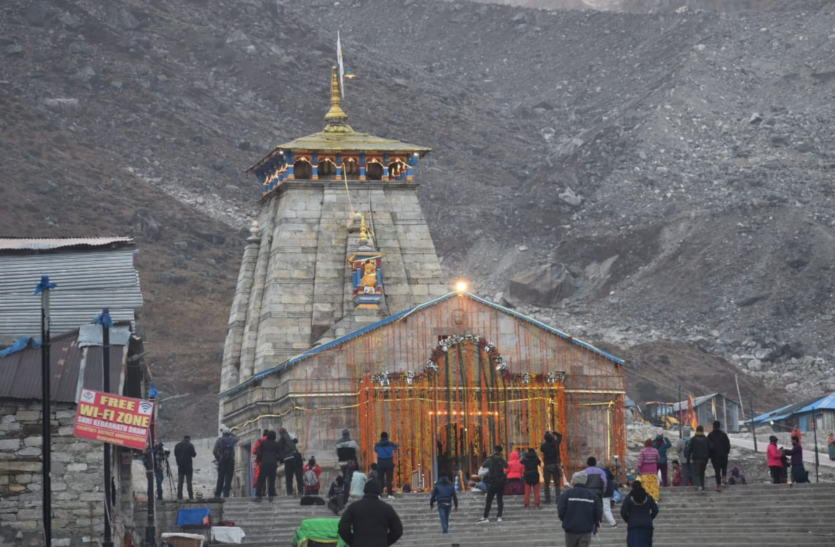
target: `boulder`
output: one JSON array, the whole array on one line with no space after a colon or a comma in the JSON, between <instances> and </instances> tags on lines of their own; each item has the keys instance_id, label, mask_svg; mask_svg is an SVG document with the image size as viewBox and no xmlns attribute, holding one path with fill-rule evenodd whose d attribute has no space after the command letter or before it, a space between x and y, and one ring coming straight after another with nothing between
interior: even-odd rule
<instances>
[{"instance_id":1,"label":"boulder","mask_svg":"<svg viewBox=\"0 0 835 547\"><path fill-rule=\"evenodd\" d=\"M33 26L39 27L43 25L49 17L49 13L46 7L40 3L31 3L26 10L26 18L28 23Z\"/></svg>"},{"instance_id":2,"label":"boulder","mask_svg":"<svg viewBox=\"0 0 835 547\"><path fill-rule=\"evenodd\" d=\"M106 17L107 24L114 28L120 29L126 31L136 30L140 25L139 21L134 16L131 12L123 8L112 8L108 13Z\"/></svg>"},{"instance_id":3,"label":"boulder","mask_svg":"<svg viewBox=\"0 0 835 547\"><path fill-rule=\"evenodd\" d=\"M553 263L548 265L530 270L512 279L509 283L503 298L515 307L525 304L544 306L554 306L561 300L573 294L576 289L576 285L574 276L563 263Z\"/></svg>"}]
</instances>

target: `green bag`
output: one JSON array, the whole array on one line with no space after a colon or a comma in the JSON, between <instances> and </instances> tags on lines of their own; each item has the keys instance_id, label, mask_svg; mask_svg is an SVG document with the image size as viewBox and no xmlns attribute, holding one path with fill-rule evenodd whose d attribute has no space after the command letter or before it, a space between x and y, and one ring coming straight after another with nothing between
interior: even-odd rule
<instances>
[{"instance_id":1,"label":"green bag","mask_svg":"<svg viewBox=\"0 0 835 547\"><path fill-rule=\"evenodd\" d=\"M315 518L302 521L292 541L292 547L304 547L308 541L313 541L320 543L334 544L338 547L347 547L345 543L339 538L338 531L339 518Z\"/></svg>"}]
</instances>

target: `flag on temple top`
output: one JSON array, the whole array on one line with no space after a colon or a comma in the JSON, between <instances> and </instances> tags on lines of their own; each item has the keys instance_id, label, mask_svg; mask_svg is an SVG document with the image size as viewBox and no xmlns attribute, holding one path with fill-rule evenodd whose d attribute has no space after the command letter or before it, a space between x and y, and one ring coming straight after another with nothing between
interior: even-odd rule
<instances>
[{"instance_id":1,"label":"flag on temple top","mask_svg":"<svg viewBox=\"0 0 835 547\"><path fill-rule=\"evenodd\" d=\"M339 31L338 30L337 43L337 57L339 74L340 88L342 99L345 95L344 88L344 67L343 63L341 43Z\"/></svg>"},{"instance_id":2,"label":"flag on temple top","mask_svg":"<svg viewBox=\"0 0 835 547\"><path fill-rule=\"evenodd\" d=\"M698 420L696 414L693 396L691 394L689 397L689 405L688 414L689 412L688 420L690 423L693 430L695 430L698 426Z\"/></svg>"}]
</instances>

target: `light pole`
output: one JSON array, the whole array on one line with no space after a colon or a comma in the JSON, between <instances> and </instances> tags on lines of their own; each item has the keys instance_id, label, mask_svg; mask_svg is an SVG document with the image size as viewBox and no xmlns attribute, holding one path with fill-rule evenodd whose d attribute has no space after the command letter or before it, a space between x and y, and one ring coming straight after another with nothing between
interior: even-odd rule
<instances>
[{"instance_id":1,"label":"light pole","mask_svg":"<svg viewBox=\"0 0 835 547\"><path fill-rule=\"evenodd\" d=\"M147 547L156 547L155 534L156 536L154 505L155 507L154 486L154 481L155 463L154 459L155 427L156 406L155 403L152 412L149 440L150 452L150 469L146 469L146 474L148 478L147 507L147 513L146 536L145 541ZM153 381L151 382L149 392L149 399L153 404L158 394Z\"/></svg>"},{"instance_id":2,"label":"light pole","mask_svg":"<svg viewBox=\"0 0 835 547\"><path fill-rule=\"evenodd\" d=\"M50 337L50 309L49 298L50 290L58 285L49 282L49 276L43 275L35 290L34 295L41 295L41 352L42 360L41 364L42 384L42 511L44 547L50 546L52 537L51 528L51 423L50 351L51 346Z\"/></svg>"},{"instance_id":3,"label":"light pole","mask_svg":"<svg viewBox=\"0 0 835 547\"><path fill-rule=\"evenodd\" d=\"M102 543L102 547L113 547L111 522L112 524L112 508L111 503L112 499L111 476L111 445L108 443L104 443L104 474L105 512L104 535ZM102 354L103 388L103 393L110 393L110 329L113 325L108 309L104 308L102 312L95 320L95 324L102 326Z\"/></svg>"},{"instance_id":4,"label":"light pole","mask_svg":"<svg viewBox=\"0 0 835 547\"><path fill-rule=\"evenodd\" d=\"M813 424L814 445L815 461L816 483L819 483L819 456L817 440L817 415L813 414L812 418Z\"/></svg>"}]
</instances>

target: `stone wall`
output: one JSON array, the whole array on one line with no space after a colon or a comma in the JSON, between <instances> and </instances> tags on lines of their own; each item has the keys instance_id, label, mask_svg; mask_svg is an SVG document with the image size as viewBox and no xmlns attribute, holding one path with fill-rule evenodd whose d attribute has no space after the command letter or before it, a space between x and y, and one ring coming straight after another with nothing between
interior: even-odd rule
<instances>
[{"instance_id":1,"label":"stone wall","mask_svg":"<svg viewBox=\"0 0 835 547\"><path fill-rule=\"evenodd\" d=\"M221 390L227 389L312 347L315 342L322 343L448 292L450 288L444 277L416 192L417 184L397 182L350 182L350 199L342 182L312 181L288 181L263 201L259 218L260 230L249 239L245 251L229 322L229 329L224 351ZM352 209L364 213L383 260L383 291L385 299L379 310L356 310L352 302L353 294L348 257L358 246L358 234L347 229Z\"/></svg>"},{"instance_id":2,"label":"stone wall","mask_svg":"<svg viewBox=\"0 0 835 547\"><path fill-rule=\"evenodd\" d=\"M100 545L104 529L103 454L102 444L76 438L72 436L76 404L53 403L50 418L52 434L52 545L66 547ZM42 421L42 404L15 400L0 400L0 546L33 546L42 544ZM120 464L115 466L114 476L117 492L117 503L114 512L117 517L117 530L131 529L133 523L131 490L125 491ZM122 546L121 534L114 534L114 545ZM117 449L113 463L121 460L121 451ZM118 502L127 499L126 505Z\"/></svg>"}]
</instances>

